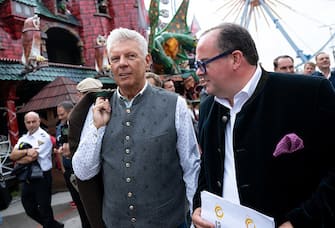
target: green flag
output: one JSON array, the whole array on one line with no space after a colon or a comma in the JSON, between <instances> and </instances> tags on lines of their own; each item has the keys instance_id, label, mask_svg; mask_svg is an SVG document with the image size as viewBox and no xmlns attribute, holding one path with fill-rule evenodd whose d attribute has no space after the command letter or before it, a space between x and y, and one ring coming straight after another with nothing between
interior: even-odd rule
<instances>
[{"instance_id":1,"label":"green flag","mask_svg":"<svg viewBox=\"0 0 335 228\"><path fill-rule=\"evenodd\" d=\"M173 33L185 34L189 34L191 33L188 27L187 22L187 13L189 4L189 0L183 0L183 1L172 19L166 27L162 29L163 30L158 33L168 32Z\"/></svg>"},{"instance_id":2,"label":"green flag","mask_svg":"<svg viewBox=\"0 0 335 228\"><path fill-rule=\"evenodd\" d=\"M158 0L151 0L149 10L149 11L150 31L148 45L148 49L150 53L153 47L153 43L155 35L159 20L159 5L160 1Z\"/></svg>"}]
</instances>

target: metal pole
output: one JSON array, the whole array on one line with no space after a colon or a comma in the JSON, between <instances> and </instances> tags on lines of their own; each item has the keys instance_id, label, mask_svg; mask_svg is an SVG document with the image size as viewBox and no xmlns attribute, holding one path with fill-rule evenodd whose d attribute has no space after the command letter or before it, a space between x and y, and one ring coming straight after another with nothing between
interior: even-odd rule
<instances>
[{"instance_id":1,"label":"metal pole","mask_svg":"<svg viewBox=\"0 0 335 228\"><path fill-rule=\"evenodd\" d=\"M260 5L264 8L266 12L270 17L272 19L276 26L283 35L287 40L291 46L296 52L298 56L303 62L303 63L307 62L310 58L310 56L305 55L302 50L298 48L298 47L290 37L286 31L284 29L277 18L276 19L267 5L264 1L265 0L259 0Z\"/></svg>"}]
</instances>

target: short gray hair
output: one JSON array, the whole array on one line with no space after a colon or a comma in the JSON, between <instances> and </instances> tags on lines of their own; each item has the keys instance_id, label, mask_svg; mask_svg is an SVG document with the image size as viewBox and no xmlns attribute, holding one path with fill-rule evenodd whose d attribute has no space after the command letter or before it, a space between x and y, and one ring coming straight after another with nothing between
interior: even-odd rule
<instances>
[{"instance_id":1,"label":"short gray hair","mask_svg":"<svg viewBox=\"0 0 335 228\"><path fill-rule=\"evenodd\" d=\"M74 104L70 101L63 101L56 106L58 107L62 107L65 111L69 113L72 109L74 106Z\"/></svg>"},{"instance_id":2,"label":"short gray hair","mask_svg":"<svg viewBox=\"0 0 335 228\"><path fill-rule=\"evenodd\" d=\"M137 31L120 27L122 28L118 28L111 31L107 39L106 46L108 55L109 55L111 47L112 47L113 43L120 42L118 41L132 40L138 43L139 45L140 50L141 50L143 55L146 56L148 53L148 44L145 38L139 33Z\"/></svg>"}]
</instances>

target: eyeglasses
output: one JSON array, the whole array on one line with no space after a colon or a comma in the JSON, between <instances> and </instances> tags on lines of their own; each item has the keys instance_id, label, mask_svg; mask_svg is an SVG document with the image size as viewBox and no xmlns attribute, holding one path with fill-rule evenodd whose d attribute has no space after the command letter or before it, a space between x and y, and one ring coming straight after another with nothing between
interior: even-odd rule
<instances>
[{"instance_id":1,"label":"eyeglasses","mask_svg":"<svg viewBox=\"0 0 335 228\"><path fill-rule=\"evenodd\" d=\"M205 74L207 73L206 65L214 61L224 57L232 53L235 50L228 50L220 54L209 59L205 60L204 61L200 60L195 61L194 65L196 70L199 69Z\"/></svg>"}]
</instances>

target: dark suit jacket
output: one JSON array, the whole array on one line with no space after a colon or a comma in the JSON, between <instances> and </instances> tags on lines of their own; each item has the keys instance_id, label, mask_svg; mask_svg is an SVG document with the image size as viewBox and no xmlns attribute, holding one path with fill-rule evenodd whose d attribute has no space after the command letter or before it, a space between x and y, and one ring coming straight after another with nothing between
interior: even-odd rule
<instances>
[{"instance_id":1,"label":"dark suit jacket","mask_svg":"<svg viewBox=\"0 0 335 228\"><path fill-rule=\"evenodd\" d=\"M335 210L335 139L334 135L335 125L335 91L328 80L318 77L306 77L299 75L290 75L274 73L268 73L263 70L261 78L254 93L237 115L233 132L234 138L233 145L238 189L241 204L259 211L275 218L277 226L288 219L296 228L303 227L335 227L334 208ZM225 154L224 137L225 124L221 117L227 115L228 110L218 103L213 101L213 96L208 96L200 106L199 130L200 134L200 145L202 149L202 161L198 188L194 198L194 209L201 206L200 193L204 189L222 197L223 163ZM283 136L290 133L296 133L303 141L305 147L291 154L283 154L274 158L273 153L277 144Z\"/></svg>"},{"instance_id":2,"label":"dark suit jacket","mask_svg":"<svg viewBox=\"0 0 335 228\"><path fill-rule=\"evenodd\" d=\"M90 180L83 181L77 178L77 182L80 196L87 215L89 221L92 228L104 228L105 226L102 217L102 211L103 189L103 185L101 172ZM69 134L68 139L71 153L74 154L79 144L80 140L81 133L90 107L94 103L95 99L94 93L88 93L80 100L78 104L73 108L69 117Z\"/></svg>"},{"instance_id":3,"label":"dark suit jacket","mask_svg":"<svg viewBox=\"0 0 335 228\"><path fill-rule=\"evenodd\" d=\"M335 89L335 71L331 71L331 75L330 75L329 79L334 87ZM311 75L314 76L325 77L322 72L318 71L316 71Z\"/></svg>"}]
</instances>

